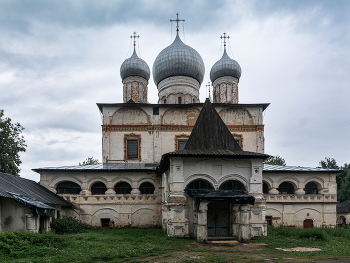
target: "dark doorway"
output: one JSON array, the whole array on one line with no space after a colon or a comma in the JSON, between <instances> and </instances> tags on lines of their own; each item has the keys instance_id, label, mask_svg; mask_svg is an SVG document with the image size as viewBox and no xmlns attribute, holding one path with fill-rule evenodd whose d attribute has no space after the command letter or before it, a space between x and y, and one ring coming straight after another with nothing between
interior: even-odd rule
<instances>
[{"instance_id":1,"label":"dark doorway","mask_svg":"<svg viewBox=\"0 0 350 263\"><path fill-rule=\"evenodd\" d=\"M313 220L309 219L305 219L303 223L303 227L306 228L313 228Z\"/></svg>"},{"instance_id":2,"label":"dark doorway","mask_svg":"<svg viewBox=\"0 0 350 263\"><path fill-rule=\"evenodd\" d=\"M46 222L45 222L47 217L40 215L39 216L39 233L45 233L46 231Z\"/></svg>"},{"instance_id":3,"label":"dark doorway","mask_svg":"<svg viewBox=\"0 0 350 263\"><path fill-rule=\"evenodd\" d=\"M212 237L214 236L221 237L230 236L230 204L228 203L209 203L208 205L207 218L207 224L208 236Z\"/></svg>"}]
</instances>

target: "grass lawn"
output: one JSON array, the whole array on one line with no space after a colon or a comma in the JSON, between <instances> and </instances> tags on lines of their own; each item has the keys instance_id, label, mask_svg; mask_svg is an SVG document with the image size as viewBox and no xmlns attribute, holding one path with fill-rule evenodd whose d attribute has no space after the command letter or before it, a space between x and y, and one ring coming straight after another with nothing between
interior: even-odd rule
<instances>
[{"instance_id":1,"label":"grass lawn","mask_svg":"<svg viewBox=\"0 0 350 263\"><path fill-rule=\"evenodd\" d=\"M106 262L217 262L281 262L285 261L294 262L309 262L320 259L329 258L350 257L350 228L324 229L304 229L278 228L268 230L269 236L256 239L251 244L232 246L220 246L198 245L194 240L188 239L169 238L159 229L88 229L84 233L59 235L51 234L32 234L17 232L0 232L0 262L26 262L58 262L66 263L73 262L91 263ZM321 251L309 252L286 252L275 248L292 248L294 247L310 247L323 249ZM254 243L264 243L268 245L254 245Z\"/></svg>"}]
</instances>

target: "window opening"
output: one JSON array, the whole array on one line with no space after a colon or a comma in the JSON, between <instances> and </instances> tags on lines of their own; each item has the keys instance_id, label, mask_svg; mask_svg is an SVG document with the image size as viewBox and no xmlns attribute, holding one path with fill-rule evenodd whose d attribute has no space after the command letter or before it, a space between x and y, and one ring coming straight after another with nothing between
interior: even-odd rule
<instances>
[{"instance_id":1,"label":"window opening","mask_svg":"<svg viewBox=\"0 0 350 263\"><path fill-rule=\"evenodd\" d=\"M99 219L101 220L101 227L106 228L110 227L110 218L103 218Z\"/></svg>"},{"instance_id":2,"label":"window opening","mask_svg":"<svg viewBox=\"0 0 350 263\"><path fill-rule=\"evenodd\" d=\"M130 159L138 159L138 140L129 140L128 138L127 143L127 158Z\"/></svg>"},{"instance_id":3,"label":"window opening","mask_svg":"<svg viewBox=\"0 0 350 263\"><path fill-rule=\"evenodd\" d=\"M178 97L178 104L182 104L182 98L180 97Z\"/></svg>"},{"instance_id":4,"label":"window opening","mask_svg":"<svg viewBox=\"0 0 350 263\"><path fill-rule=\"evenodd\" d=\"M63 182L57 185L57 194L79 194L81 191L81 187L77 184L73 182L67 181L68 182Z\"/></svg>"},{"instance_id":5,"label":"window opening","mask_svg":"<svg viewBox=\"0 0 350 263\"><path fill-rule=\"evenodd\" d=\"M125 182L120 182L115 185L115 190L116 194L130 194L132 189L129 183Z\"/></svg>"},{"instance_id":6,"label":"window opening","mask_svg":"<svg viewBox=\"0 0 350 263\"><path fill-rule=\"evenodd\" d=\"M188 140L178 140L178 145L177 146L178 150L183 150L185 148L187 141Z\"/></svg>"},{"instance_id":7,"label":"window opening","mask_svg":"<svg viewBox=\"0 0 350 263\"><path fill-rule=\"evenodd\" d=\"M264 194L268 194L269 190L269 189L268 185L264 182L263 183L263 192Z\"/></svg>"},{"instance_id":8,"label":"window opening","mask_svg":"<svg viewBox=\"0 0 350 263\"><path fill-rule=\"evenodd\" d=\"M278 190L280 194L294 194L294 186L290 183L288 182L284 182L280 184L278 189L276 190Z\"/></svg>"},{"instance_id":9,"label":"window opening","mask_svg":"<svg viewBox=\"0 0 350 263\"><path fill-rule=\"evenodd\" d=\"M107 190L106 186L105 184L101 182L97 182L92 185L91 190L92 195L104 195Z\"/></svg>"},{"instance_id":10,"label":"window opening","mask_svg":"<svg viewBox=\"0 0 350 263\"><path fill-rule=\"evenodd\" d=\"M155 187L154 187L152 183L146 182L141 184L139 189L141 194L154 194Z\"/></svg>"},{"instance_id":11,"label":"window opening","mask_svg":"<svg viewBox=\"0 0 350 263\"><path fill-rule=\"evenodd\" d=\"M165 100L164 98L164 104L168 103L167 102L166 98Z\"/></svg>"},{"instance_id":12,"label":"window opening","mask_svg":"<svg viewBox=\"0 0 350 263\"><path fill-rule=\"evenodd\" d=\"M314 182L310 182L306 184L305 187L305 194L318 194L318 189L317 185Z\"/></svg>"},{"instance_id":13,"label":"window opening","mask_svg":"<svg viewBox=\"0 0 350 263\"><path fill-rule=\"evenodd\" d=\"M193 190L214 190L213 186L206 180L202 179L198 179L193 181L187 185L186 189Z\"/></svg>"},{"instance_id":14,"label":"window opening","mask_svg":"<svg viewBox=\"0 0 350 263\"><path fill-rule=\"evenodd\" d=\"M235 191L237 190L244 191L246 190L244 186L240 181L234 180L230 180L226 182L221 185L219 189L222 190L231 190Z\"/></svg>"},{"instance_id":15,"label":"window opening","mask_svg":"<svg viewBox=\"0 0 350 263\"><path fill-rule=\"evenodd\" d=\"M153 115L159 115L159 108L155 107L153 109Z\"/></svg>"}]
</instances>

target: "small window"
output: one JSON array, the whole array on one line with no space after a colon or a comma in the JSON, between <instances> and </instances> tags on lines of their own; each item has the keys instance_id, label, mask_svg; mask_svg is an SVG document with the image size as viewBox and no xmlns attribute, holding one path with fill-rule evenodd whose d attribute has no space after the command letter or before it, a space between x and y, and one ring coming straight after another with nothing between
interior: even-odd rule
<instances>
[{"instance_id":1,"label":"small window","mask_svg":"<svg viewBox=\"0 0 350 263\"><path fill-rule=\"evenodd\" d=\"M235 190L244 191L246 190L243 184L240 182L236 180L230 180L226 182L221 185L219 189L222 190L230 190L237 191Z\"/></svg>"},{"instance_id":2,"label":"small window","mask_svg":"<svg viewBox=\"0 0 350 263\"><path fill-rule=\"evenodd\" d=\"M92 185L91 190L92 195L104 195L107 190L106 186L105 184L101 182L97 182Z\"/></svg>"},{"instance_id":3,"label":"small window","mask_svg":"<svg viewBox=\"0 0 350 263\"><path fill-rule=\"evenodd\" d=\"M108 218L103 218L99 219L101 220L101 227L104 228L109 228L110 226L110 219Z\"/></svg>"},{"instance_id":4,"label":"small window","mask_svg":"<svg viewBox=\"0 0 350 263\"><path fill-rule=\"evenodd\" d=\"M183 150L185 147L188 140L189 136L185 134L180 134L182 135L176 135L175 138L175 149L176 151Z\"/></svg>"},{"instance_id":5,"label":"small window","mask_svg":"<svg viewBox=\"0 0 350 263\"><path fill-rule=\"evenodd\" d=\"M278 189L276 190L278 190L280 194L294 194L294 186L290 183L288 182L284 182L280 184Z\"/></svg>"},{"instance_id":6,"label":"small window","mask_svg":"<svg viewBox=\"0 0 350 263\"><path fill-rule=\"evenodd\" d=\"M263 194L268 194L269 190L269 188L267 184L268 183L263 182Z\"/></svg>"},{"instance_id":7,"label":"small window","mask_svg":"<svg viewBox=\"0 0 350 263\"><path fill-rule=\"evenodd\" d=\"M57 217L55 218L61 218L60 212L61 211L57 210Z\"/></svg>"},{"instance_id":8,"label":"small window","mask_svg":"<svg viewBox=\"0 0 350 263\"><path fill-rule=\"evenodd\" d=\"M131 134L127 134L124 138L125 154L125 156L124 154L126 160L131 159L140 159L140 151L141 151L140 147L141 137L140 135Z\"/></svg>"},{"instance_id":9,"label":"small window","mask_svg":"<svg viewBox=\"0 0 350 263\"><path fill-rule=\"evenodd\" d=\"M130 194L132 189L129 183L125 182L120 182L115 185L115 190L116 194Z\"/></svg>"},{"instance_id":10,"label":"small window","mask_svg":"<svg viewBox=\"0 0 350 263\"><path fill-rule=\"evenodd\" d=\"M213 186L206 180L202 179L198 179L193 181L187 185L186 189L193 190L214 190Z\"/></svg>"},{"instance_id":11,"label":"small window","mask_svg":"<svg viewBox=\"0 0 350 263\"><path fill-rule=\"evenodd\" d=\"M166 98L165 100L164 98L164 104L168 103L167 102Z\"/></svg>"},{"instance_id":12,"label":"small window","mask_svg":"<svg viewBox=\"0 0 350 263\"><path fill-rule=\"evenodd\" d=\"M153 115L159 115L159 108L158 107L154 107L153 110Z\"/></svg>"},{"instance_id":13,"label":"small window","mask_svg":"<svg viewBox=\"0 0 350 263\"><path fill-rule=\"evenodd\" d=\"M266 222L267 222L267 226L272 226L272 216L265 216Z\"/></svg>"},{"instance_id":14,"label":"small window","mask_svg":"<svg viewBox=\"0 0 350 263\"><path fill-rule=\"evenodd\" d=\"M77 184L73 182L67 181L68 182L63 182L57 185L57 194L79 194L81 191L81 187Z\"/></svg>"},{"instance_id":15,"label":"small window","mask_svg":"<svg viewBox=\"0 0 350 263\"><path fill-rule=\"evenodd\" d=\"M152 183L146 182L141 184L139 189L141 194L154 194L155 187L154 187Z\"/></svg>"},{"instance_id":16,"label":"small window","mask_svg":"<svg viewBox=\"0 0 350 263\"><path fill-rule=\"evenodd\" d=\"M182 104L182 98L180 97L178 97L178 104Z\"/></svg>"},{"instance_id":17,"label":"small window","mask_svg":"<svg viewBox=\"0 0 350 263\"><path fill-rule=\"evenodd\" d=\"M178 150L183 150L185 148L187 141L188 140L178 140L178 148L177 146Z\"/></svg>"},{"instance_id":18,"label":"small window","mask_svg":"<svg viewBox=\"0 0 350 263\"><path fill-rule=\"evenodd\" d=\"M318 188L316 184L317 183L311 182L310 182L306 184L305 187L305 194L318 194Z\"/></svg>"}]
</instances>

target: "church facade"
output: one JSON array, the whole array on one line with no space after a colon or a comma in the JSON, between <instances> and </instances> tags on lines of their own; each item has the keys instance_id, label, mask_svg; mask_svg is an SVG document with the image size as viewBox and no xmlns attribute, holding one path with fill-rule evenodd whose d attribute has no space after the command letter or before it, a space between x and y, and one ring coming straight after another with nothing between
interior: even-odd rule
<instances>
[{"instance_id":1,"label":"church facade","mask_svg":"<svg viewBox=\"0 0 350 263\"><path fill-rule=\"evenodd\" d=\"M264 134L263 113L269 103L239 104L238 86L241 75L240 64L228 56L225 47L222 58L212 66L210 76L213 86L213 101L207 100L202 104L199 99L199 91L205 72L203 60L196 50L183 43L177 33L174 42L159 53L153 65L153 78L158 90L158 104L147 103L150 70L146 62L137 56L135 49L131 57L123 62L120 70L123 86L123 102L110 104L104 103L97 104L103 117L102 130L102 164L82 166L51 167L32 169L40 174L40 184L74 204L75 209L63 211L59 213L75 217L90 225L98 227L162 227L169 236L195 237L200 243L212 238L234 238L241 241L247 241L253 237L267 234L267 225L276 226L280 225L301 227L324 226L336 226L336 170L268 165L262 164L269 156L264 153Z\"/></svg>"}]
</instances>

